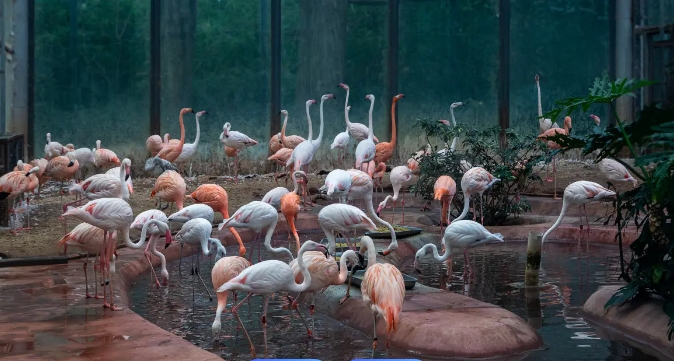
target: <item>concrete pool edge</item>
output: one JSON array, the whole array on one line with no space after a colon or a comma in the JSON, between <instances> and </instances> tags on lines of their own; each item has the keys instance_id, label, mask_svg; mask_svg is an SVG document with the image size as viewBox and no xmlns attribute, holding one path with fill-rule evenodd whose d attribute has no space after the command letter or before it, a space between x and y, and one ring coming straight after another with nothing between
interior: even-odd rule
<instances>
[{"instance_id":1,"label":"concrete pool edge","mask_svg":"<svg viewBox=\"0 0 674 361\"><path fill-rule=\"evenodd\" d=\"M654 299L648 300L637 305L626 304L620 307L613 307L605 310L604 305L621 286L602 286L590 296L583 306L582 315L592 322L609 331L607 336L611 339L618 339L634 344L639 348L650 349L670 359L674 359L674 340L667 340L667 332L669 319L662 309L662 301ZM623 337L615 337L617 335Z\"/></svg>"}]
</instances>

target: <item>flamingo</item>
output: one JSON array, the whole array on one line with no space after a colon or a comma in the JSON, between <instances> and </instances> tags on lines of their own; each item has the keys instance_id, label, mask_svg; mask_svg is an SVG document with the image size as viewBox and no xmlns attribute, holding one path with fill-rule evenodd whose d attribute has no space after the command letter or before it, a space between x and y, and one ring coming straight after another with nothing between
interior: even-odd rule
<instances>
[{"instance_id":1,"label":"flamingo","mask_svg":"<svg viewBox=\"0 0 674 361\"><path fill-rule=\"evenodd\" d=\"M341 255L339 266L334 258L325 256L322 252L305 252L303 256L304 263L307 264L307 268L312 277L310 285L304 292L312 295L310 307L311 329L309 332L310 337L314 337L314 321L315 295L322 292L328 287L332 285L339 285L344 284L347 279L347 259L353 265L359 264L359 259L353 250L347 250ZM290 264L296 282L303 282L302 272L298 264L298 259L294 259ZM300 292L292 304L293 308L297 309Z\"/></svg>"},{"instance_id":2,"label":"flamingo","mask_svg":"<svg viewBox=\"0 0 674 361\"><path fill-rule=\"evenodd\" d=\"M356 150L356 161L355 168L361 168L363 164L367 164L369 162L374 159L376 148L373 138L373 126L372 115L375 97L371 94L368 94L365 98L371 101L369 113L369 122L368 137L358 143Z\"/></svg>"},{"instance_id":3,"label":"flamingo","mask_svg":"<svg viewBox=\"0 0 674 361\"><path fill-rule=\"evenodd\" d=\"M37 194L37 199L41 198L41 189L42 185L46 183L50 179L45 173L47 166L49 162L46 158L38 158L31 161L30 164L32 166L37 166L40 170L35 174L38 178L39 182ZM38 203L39 206L39 200Z\"/></svg>"},{"instance_id":4,"label":"flamingo","mask_svg":"<svg viewBox=\"0 0 674 361\"><path fill-rule=\"evenodd\" d=\"M456 183L452 177L444 175L437 179L434 185L434 199L438 200L442 202L442 208L440 220L440 228L448 226L451 222L449 218L451 215L451 203L456 193Z\"/></svg>"},{"instance_id":5,"label":"flamingo","mask_svg":"<svg viewBox=\"0 0 674 361\"><path fill-rule=\"evenodd\" d=\"M414 262L414 267L416 271L420 273L419 264L422 257L426 254L428 249L432 249L434 259L439 262L443 262L451 257L451 252L455 249L463 249L464 257L464 279L466 274L467 269L470 275L473 274L469 259L468 249L476 247L483 244L492 243L504 242L502 234L498 233L493 234L480 224L474 221L468 220L459 220L453 222L446 227L442 240L442 244L444 249L444 254L440 257L437 247L433 244L427 244L417 251ZM451 260L448 264L451 273Z\"/></svg>"},{"instance_id":6,"label":"flamingo","mask_svg":"<svg viewBox=\"0 0 674 361\"><path fill-rule=\"evenodd\" d=\"M94 166L95 162L95 159L93 150L85 147L81 147L70 152L74 154L75 159L79 162L79 168L77 174L77 179L78 181L82 179L82 175L84 172L84 168L90 166Z\"/></svg>"},{"instance_id":7,"label":"flamingo","mask_svg":"<svg viewBox=\"0 0 674 361\"><path fill-rule=\"evenodd\" d=\"M541 94L539 80L539 75L536 73L535 78L538 98L538 115L540 134L542 134L552 128L560 128L555 121L554 125L550 119L543 118L542 108L541 101Z\"/></svg>"},{"instance_id":8,"label":"flamingo","mask_svg":"<svg viewBox=\"0 0 674 361\"><path fill-rule=\"evenodd\" d=\"M44 174L48 177L60 182L61 183L59 192L61 204L62 204L62 194L63 182L72 179L76 174L79 168L79 163L70 152L65 156L58 156L51 159L45 168Z\"/></svg>"},{"instance_id":9,"label":"flamingo","mask_svg":"<svg viewBox=\"0 0 674 361\"><path fill-rule=\"evenodd\" d=\"M359 142L368 138L369 128L363 124L359 123L353 123L349 121L348 112L348 102L350 90L349 85L341 83L336 87L340 87L346 90L345 111L345 119L347 126L348 131L350 136L352 136L355 140ZM379 140L373 134L373 139L375 142L379 142Z\"/></svg>"},{"instance_id":10,"label":"flamingo","mask_svg":"<svg viewBox=\"0 0 674 361\"><path fill-rule=\"evenodd\" d=\"M372 178L373 182L374 189L376 192L380 186L383 194L383 178L386 171L386 164L382 162L378 163L375 168L375 160L373 160L368 163L367 168L367 174Z\"/></svg>"},{"instance_id":11,"label":"flamingo","mask_svg":"<svg viewBox=\"0 0 674 361\"><path fill-rule=\"evenodd\" d=\"M304 264L303 256L306 251L320 251L325 253L325 247L312 241L308 241L303 244L298 253L298 264L302 272L303 280L301 284L296 284L292 268L287 264L281 261L275 260L269 260L257 263L245 269L237 276L233 278L218 288L217 292L232 291L241 290L249 294L231 310L240 325L244 329L244 333L249 341L253 357L256 357L256 353L255 348L238 314L238 308L254 294L262 295L263 299L263 308L262 323L265 346L267 342L266 331L266 318L269 296L274 293L281 292L304 292L311 284L311 276L305 263Z\"/></svg>"},{"instance_id":12,"label":"flamingo","mask_svg":"<svg viewBox=\"0 0 674 361\"><path fill-rule=\"evenodd\" d=\"M638 183L636 179L632 177L627 168L617 161L609 158L604 158L599 164L600 171L605 177L608 181L608 185L609 189L612 185L615 189L614 181L616 183L626 183L631 182L635 188Z\"/></svg>"},{"instance_id":13,"label":"flamingo","mask_svg":"<svg viewBox=\"0 0 674 361\"><path fill-rule=\"evenodd\" d=\"M301 171L295 171L292 176L294 184L294 188L292 192L289 192L283 195L280 200L280 209L287 221L288 226L294 237L296 244L296 249L299 250L300 246L299 236L298 235L295 224L298 215L300 211L300 203L299 188L300 180L297 178L303 178L306 183L308 180L305 173Z\"/></svg>"},{"instance_id":14,"label":"flamingo","mask_svg":"<svg viewBox=\"0 0 674 361\"><path fill-rule=\"evenodd\" d=\"M385 163L391 158L396 147L396 118L395 120L396 108L397 103L401 98L405 98L406 97L402 94L395 95L392 100L391 111L391 119L392 127L391 142L381 142L375 145L375 153L374 160L375 164Z\"/></svg>"},{"instance_id":15,"label":"flamingo","mask_svg":"<svg viewBox=\"0 0 674 361\"><path fill-rule=\"evenodd\" d=\"M285 148L280 148L276 153L266 159L274 161L279 165L285 167L293 152L293 149ZM275 180L278 186L278 169L275 173ZM287 169L292 169L294 165L292 163ZM287 177L286 179L286 186L287 184Z\"/></svg>"},{"instance_id":16,"label":"flamingo","mask_svg":"<svg viewBox=\"0 0 674 361\"><path fill-rule=\"evenodd\" d=\"M122 165L126 167L125 175L125 179L124 183L127 189L124 192L125 196L125 200L127 200L133 192L133 185L131 175L131 162L127 157L122 161ZM122 172L121 166L119 167L115 167L108 170L106 174L115 176Z\"/></svg>"},{"instance_id":17,"label":"flamingo","mask_svg":"<svg viewBox=\"0 0 674 361\"><path fill-rule=\"evenodd\" d=\"M64 147L61 143L57 142L51 142L51 133L46 134L47 143L44 148L45 159L49 160L55 157L65 155L68 151L68 149Z\"/></svg>"},{"instance_id":18,"label":"flamingo","mask_svg":"<svg viewBox=\"0 0 674 361\"><path fill-rule=\"evenodd\" d=\"M363 211L356 207L346 204L336 203L325 207L318 213L318 221L328 240L328 248L329 254L335 254L336 246L335 233L339 233L343 235L358 230L374 231L376 227L372 221Z\"/></svg>"},{"instance_id":19,"label":"flamingo","mask_svg":"<svg viewBox=\"0 0 674 361\"><path fill-rule=\"evenodd\" d=\"M23 163L23 161L19 159L17 162L17 164L13 169L12 171L22 171L26 172L30 171L33 167L31 164L27 164ZM38 172L39 174L39 169Z\"/></svg>"},{"instance_id":20,"label":"flamingo","mask_svg":"<svg viewBox=\"0 0 674 361\"><path fill-rule=\"evenodd\" d=\"M389 195L378 205L377 213L379 214L386 205L389 200L393 200L393 214L395 213L395 208L400 191L402 190L402 223L405 223L404 209L405 205L404 196L404 188L413 184L414 182L412 170L406 166L397 166L390 171L390 179L392 184L394 195ZM392 216L392 224L393 222L393 215Z\"/></svg>"},{"instance_id":21,"label":"flamingo","mask_svg":"<svg viewBox=\"0 0 674 361\"><path fill-rule=\"evenodd\" d=\"M430 144L427 144L425 148L416 152L413 156L408 159L406 165L412 170L413 174L419 175L420 171L420 167L419 162L423 156L431 153L431 148Z\"/></svg>"},{"instance_id":22,"label":"flamingo","mask_svg":"<svg viewBox=\"0 0 674 361\"><path fill-rule=\"evenodd\" d=\"M98 279L97 274L99 257L104 244L104 230L87 223L80 223L71 231L62 237L58 243L58 247L64 246L64 255L67 251L67 246L77 247L86 252L86 259L83 265L83 269L85 280L85 298L93 298L98 299L102 298L98 294ZM94 278L95 292L93 296L89 294L88 287L87 268L90 254L95 254L94 269ZM117 239L117 234L114 230L111 238Z\"/></svg>"},{"instance_id":23,"label":"flamingo","mask_svg":"<svg viewBox=\"0 0 674 361\"><path fill-rule=\"evenodd\" d=\"M351 187L351 174L344 170L340 169L335 169L329 173L325 179L325 185L320 189L326 191L328 197L335 197L340 198L340 203L346 203L346 198L349 191Z\"/></svg>"},{"instance_id":24,"label":"flamingo","mask_svg":"<svg viewBox=\"0 0 674 361\"><path fill-rule=\"evenodd\" d=\"M268 144L269 145L269 149L271 153L275 153L279 150L283 148L283 145L280 138L281 138L281 133L279 132L271 137Z\"/></svg>"},{"instance_id":25,"label":"flamingo","mask_svg":"<svg viewBox=\"0 0 674 361\"><path fill-rule=\"evenodd\" d=\"M152 135L146 139L146 148L149 153L153 156L157 156L156 155L163 147L164 142L163 144L162 138L158 135Z\"/></svg>"},{"instance_id":26,"label":"flamingo","mask_svg":"<svg viewBox=\"0 0 674 361\"><path fill-rule=\"evenodd\" d=\"M197 245L201 247L201 251L196 253L197 256L196 267L192 261L192 267L191 271L192 275L197 275L201 283L204 287L211 301L212 297L202 278L199 270L200 266L199 258L201 253L205 256L209 256L211 253L210 245L214 243L217 247L216 262L226 255L226 250L218 238L211 238L212 224L208 221L202 218L195 218L184 223L180 231L176 234L175 239L180 243L181 247L180 258L182 258L182 250L184 244Z\"/></svg>"},{"instance_id":27,"label":"flamingo","mask_svg":"<svg viewBox=\"0 0 674 361\"><path fill-rule=\"evenodd\" d=\"M276 187L267 192L264 196L261 201L265 203L272 205L277 211L280 211L281 199L284 195L289 193L288 189L284 187Z\"/></svg>"},{"instance_id":28,"label":"flamingo","mask_svg":"<svg viewBox=\"0 0 674 361\"><path fill-rule=\"evenodd\" d=\"M257 234L256 239L258 242L258 261L261 261L260 246L259 236L262 229L267 227L267 232L265 238L265 248L269 251L275 253L288 253L291 259L293 258L292 254L288 249L283 247L273 248L271 245L271 239L278 221L278 212L274 207L267 203L257 201L253 201L239 208L231 217L224 219L218 228L220 230L225 227L244 228L253 230ZM252 258L254 248L253 247L249 256L249 262Z\"/></svg>"},{"instance_id":29,"label":"flamingo","mask_svg":"<svg viewBox=\"0 0 674 361\"><path fill-rule=\"evenodd\" d=\"M231 124L228 122L223 125L223 132L221 133L219 138L221 143L228 147L236 149L241 150L247 147L253 146L258 144L257 141L240 132L236 131L231 131ZM235 180L238 184L238 151L235 155Z\"/></svg>"},{"instance_id":30,"label":"flamingo","mask_svg":"<svg viewBox=\"0 0 674 361\"><path fill-rule=\"evenodd\" d=\"M225 145L223 145L223 147L225 154L227 158L236 158L241 150L241 149L232 148ZM228 168L229 173L231 173L231 168L230 163L228 159L226 159L226 163Z\"/></svg>"},{"instance_id":31,"label":"flamingo","mask_svg":"<svg viewBox=\"0 0 674 361\"><path fill-rule=\"evenodd\" d=\"M229 291L217 292L220 287L239 275L240 273L251 265L249 261L242 257L236 256L229 257L224 257L218 260L213 267L211 273L212 282L218 300L215 319L212 325L212 335L216 339L221 330L221 315L225 308L227 303L227 299ZM233 292L234 296L234 301L236 304L236 292Z\"/></svg>"},{"instance_id":32,"label":"flamingo","mask_svg":"<svg viewBox=\"0 0 674 361\"><path fill-rule=\"evenodd\" d=\"M229 218L228 203L228 194L221 186L214 184L203 184L187 197L192 199L197 203L205 204L212 208L214 212L222 213L223 219ZM246 253L246 249L240 236L236 230L232 227L228 227L229 231L232 233L239 245L239 256L244 257Z\"/></svg>"},{"instance_id":33,"label":"flamingo","mask_svg":"<svg viewBox=\"0 0 674 361\"><path fill-rule=\"evenodd\" d=\"M377 345L377 332L376 321L378 316L382 316L386 325L386 347L389 348L389 340L390 334L396 331L398 326L404 300L405 292L404 279L402 274L396 267L391 264L385 263L377 263L377 256L372 239L368 236L361 237L361 245L360 254L367 248L368 256L368 263L361 284L362 299L366 306L372 310L373 316L373 355Z\"/></svg>"},{"instance_id":34,"label":"flamingo","mask_svg":"<svg viewBox=\"0 0 674 361\"><path fill-rule=\"evenodd\" d=\"M480 197L481 211L480 209L481 217L481 224L483 224L483 209L482 194L496 182L500 181L500 179L496 178L482 167L473 167L462 176L461 187L464 194L464 207L462 213L454 220L462 220L467 215L469 208L470 198L475 195L479 195ZM474 213L474 221L476 217Z\"/></svg>"},{"instance_id":35,"label":"flamingo","mask_svg":"<svg viewBox=\"0 0 674 361\"><path fill-rule=\"evenodd\" d=\"M331 149L337 148L338 152L338 162L340 161L343 163L346 153L346 149L350 140L349 134L348 119L348 113L352 106L346 106L345 113L345 117L347 120L347 126L345 131L338 134L334 139L331 145Z\"/></svg>"},{"instance_id":36,"label":"flamingo","mask_svg":"<svg viewBox=\"0 0 674 361\"><path fill-rule=\"evenodd\" d=\"M170 162L155 156L147 159L144 168L146 172L153 172L154 177L158 177L166 171L170 170L178 172L178 168Z\"/></svg>"},{"instance_id":37,"label":"flamingo","mask_svg":"<svg viewBox=\"0 0 674 361\"><path fill-rule=\"evenodd\" d=\"M543 243L548 235L560 225L570 205L576 205L582 207L586 222L588 226L588 242L590 234L590 227L585 208L585 205L590 203L609 202L616 199L616 193L594 182L586 181L576 181L566 187L563 196L563 200L561 212L557 220L550 229L545 232L542 238ZM581 217L581 233L582 231L582 215Z\"/></svg>"},{"instance_id":38,"label":"flamingo","mask_svg":"<svg viewBox=\"0 0 674 361\"><path fill-rule=\"evenodd\" d=\"M0 200L13 199L14 201L10 212L15 214L16 202L16 198L20 195L34 190L39 185L39 180L35 174L39 172L40 168L38 167L32 167L28 172L23 169L7 173L0 178ZM17 230L26 229L30 229L30 208L27 211L27 227L12 230L15 235Z\"/></svg>"},{"instance_id":39,"label":"flamingo","mask_svg":"<svg viewBox=\"0 0 674 361\"><path fill-rule=\"evenodd\" d=\"M199 121L202 116L208 114L206 110L195 113L196 125L196 130L197 134L193 143L188 143L183 145L182 150L179 155L173 162L178 163L182 166L184 162L192 158L196 153L199 142L200 136L200 130Z\"/></svg>"},{"instance_id":40,"label":"flamingo","mask_svg":"<svg viewBox=\"0 0 674 361\"><path fill-rule=\"evenodd\" d=\"M171 202L175 202L178 210L182 209L184 204L183 198L185 197L186 185L182 176L177 171L168 170L159 176L156 180L153 188L151 192L150 198L154 198L156 196L160 199L170 203ZM168 207L168 204L164 207L164 208Z\"/></svg>"},{"instance_id":41,"label":"flamingo","mask_svg":"<svg viewBox=\"0 0 674 361\"><path fill-rule=\"evenodd\" d=\"M464 102L455 102L450 105L450 111L452 122L453 127L456 127L457 125L454 113L455 108L464 106ZM441 149L437 151L437 154L445 155L448 151L452 153L455 151L456 145L458 139L459 138L455 136L452 141L452 143L448 150L447 148ZM460 168L464 173L471 169L472 165L463 158L460 162ZM440 120L440 122L448 126L450 125L449 121L445 120Z\"/></svg>"},{"instance_id":42,"label":"flamingo","mask_svg":"<svg viewBox=\"0 0 674 361\"><path fill-rule=\"evenodd\" d=\"M179 114L179 121L181 134L179 142L171 144L170 142L159 151L156 156L162 159L172 162L176 161L181 154L183 150L185 141L185 131L184 122L183 118L185 113L195 113L191 108L182 108Z\"/></svg>"},{"instance_id":43,"label":"flamingo","mask_svg":"<svg viewBox=\"0 0 674 361\"><path fill-rule=\"evenodd\" d=\"M202 218L207 220L211 223L213 223L214 217L214 213L213 209L209 206L205 204L193 204L182 209L170 215L167 220L170 222L184 223L192 219L197 218Z\"/></svg>"},{"instance_id":44,"label":"flamingo","mask_svg":"<svg viewBox=\"0 0 674 361\"><path fill-rule=\"evenodd\" d=\"M556 134L569 135L571 131L572 127L572 122L570 117L566 116L564 120L564 129L556 128L552 128L547 130L541 134L537 138L538 140L545 141L549 149L561 149L560 145L553 141L547 140L547 138L555 135ZM556 162L555 157L552 158L553 166L553 176L555 184L554 185L554 192L553 199L559 199L556 195ZM552 182L553 180L548 178L548 170L546 166L546 181Z\"/></svg>"},{"instance_id":45,"label":"flamingo","mask_svg":"<svg viewBox=\"0 0 674 361\"><path fill-rule=\"evenodd\" d=\"M296 146L291 155L290 159L287 161L286 166L294 165L294 170L302 170L308 174L308 165L313 159L315 153L320 147L322 141L324 128L323 107L324 101L331 98L337 99L333 94L326 94L321 97L320 112L320 123L319 134L317 138L312 140L310 138ZM307 103L307 113L309 108L310 103Z\"/></svg>"},{"instance_id":46,"label":"flamingo","mask_svg":"<svg viewBox=\"0 0 674 361\"><path fill-rule=\"evenodd\" d=\"M153 267L149 250L161 260L161 275L164 285L168 285L169 274L166 268L166 257L155 248L159 243L159 237L163 234L166 238L166 247L170 244L172 240L167 217L163 212L155 209L151 209L140 213L134 220L129 229L141 230L141 236L139 241L133 248L140 248L145 244L147 232L151 234L144 252L144 256L147 260L150 266L151 271L155 278L156 284L158 288L161 286Z\"/></svg>"},{"instance_id":47,"label":"flamingo","mask_svg":"<svg viewBox=\"0 0 674 361\"><path fill-rule=\"evenodd\" d=\"M129 238L129 230L133 220L133 211L127 202L118 198L103 198L93 200L82 206L77 208L71 207L61 215L60 219L65 219L69 217L73 217L78 219L93 226L103 229L105 242L101 251L101 270L106 277L106 284L109 278L110 296L110 303L107 302L106 295L106 290L104 286L104 307L114 310L119 310L123 309L114 305L114 288L112 285L111 262L113 259L116 247L115 239L112 238L112 233L118 230L127 246L134 247L134 245Z\"/></svg>"},{"instance_id":48,"label":"flamingo","mask_svg":"<svg viewBox=\"0 0 674 361\"><path fill-rule=\"evenodd\" d=\"M296 135L285 136L285 132L288 119L288 110L280 110L280 114L284 115L284 121L281 133L280 140L282 144L285 148L293 149L302 142L306 140L300 136Z\"/></svg>"},{"instance_id":49,"label":"flamingo","mask_svg":"<svg viewBox=\"0 0 674 361\"><path fill-rule=\"evenodd\" d=\"M101 141L97 139L96 144L96 149L92 150L94 154L94 166L101 168L108 168L121 165L121 164L119 159L115 153L109 149L101 148Z\"/></svg>"}]
</instances>

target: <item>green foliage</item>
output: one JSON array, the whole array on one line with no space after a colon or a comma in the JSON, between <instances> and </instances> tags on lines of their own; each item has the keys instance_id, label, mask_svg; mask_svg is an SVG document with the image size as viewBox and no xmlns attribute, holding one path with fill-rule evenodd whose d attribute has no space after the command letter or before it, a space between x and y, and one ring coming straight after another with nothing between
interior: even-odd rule
<instances>
[{"instance_id":1,"label":"green foliage","mask_svg":"<svg viewBox=\"0 0 674 361\"><path fill-rule=\"evenodd\" d=\"M482 167L502 181L496 183L485 193L484 220L486 225L501 225L510 217L518 217L521 213L532 210L525 197L519 196L534 182L541 182L540 177L532 172L532 167L540 160L550 155L544 143L536 140L532 135L522 135L511 130L507 131L508 146L500 147L498 140L499 128L495 127L483 130L461 124L456 127L449 127L437 121L422 120L415 126L422 129L428 138L437 138L448 145L444 152L438 153L436 148L432 148L431 152L419 157L420 177L412 191L428 200L433 199L433 186L439 176L450 175L457 184L457 194L454 199L452 207L455 213L454 217L458 216L463 208L463 196L460 192L463 173L460 163L464 160L475 166ZM456 136L463 139L461 151L449 151L449 145ZM473 199L474 210L478 207L478 199Z\"/></svg>"},{"instance_id":2,"label":"green foliage","mask_svg":"<svg viewBox=\"0 0 674 361\"><path fill-rule=\"evenodd\" d=\"M622 194L618 194L616 208L617 239L621 254L621 277L629 283L617 292L606 304L606 308L640 300L656 295L664 299L663 310L670 318L668 334L670 340L674 332L674 229L671 224L674 210L674 177L674 108L651 105L641 110L637 119L626 127L617 116L617 126L607 128L601 133L584 137L557 135L551 139L563 146L565 150L579 148L586 154L597 153L597 161L606 158L611 158L620 162L628 168L633 175L644 181L638 187ZM653 82L621 79L609 82L605 76L597 79L586 98L574 98L558 101L558 107L548 114L555 116L579 108L584 111L591 105L597 103L609 104L613 109L615 100L623 96L632 96L637 89L653 84ZM630 246L632 257L628 260L624 257L622 243L622 230L632 223L642 233ZM629 166L618 158L618 154L626 145L629 149L638 169ZM638 148L648 153L643 155L637 153Z\"/></svg>"}]
</instances>

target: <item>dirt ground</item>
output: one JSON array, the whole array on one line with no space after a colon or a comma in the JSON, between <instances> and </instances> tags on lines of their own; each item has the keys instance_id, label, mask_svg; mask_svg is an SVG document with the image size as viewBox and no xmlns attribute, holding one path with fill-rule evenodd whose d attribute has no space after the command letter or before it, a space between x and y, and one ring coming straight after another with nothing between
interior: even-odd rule
<instances>
[{"instance_id":1,"label":"dirt ground","mask_svg":"<svg viewBox=\"0 0 674 361\"><path fill-rule=\"evenodd\" d=\"M0 252L9 257L55 256L63 252L55 246L64 234L64 226L57 220L62 212L57 183L49 182L43 190L43 199L40 200L39 207L31 212L31 229L21 231L15 236L7 229L0 230ZM277 186L273 179L273 173L248 179L237 184L223 177L200 176L186 179L188 195L201 184L214 183L222 186L228 191L230 215L239 207L253 200L261 200L265 193ZM568 184L578 180L596 181L604 186L605 182L597 166L583 162L565 160L557 162L557 192L560 197ZM154 199L150 199L150 193L154 183L154 178L139 178L133 180L134 192L129 202L136 215L146 210L156 207ZM526 193L552 196L554 183L544 182L533 187ZM320 188L324 183L325 175L320 176L311 174L309 187ZM409 207L418 207L422 200L413 200L408 196L405 203ZM69 231L79 223L70 219L67 225ZM73 196L63 196L63 202L73 201ZM545 178L545 170L536 168L542 178ZM384 185L390 187L387 173L384 179ZM439 204L433 203L433 211L439 212ZM221 215L217 212L215 222L221 222ZM332 201L318 200L318 204L328 204ZM292 190L292 183L288 181L288 188ZM187 200L185 206L192 204L191 200ZM165 212L170 215L170 208ZM280 184L285 185L282 178ZM30 204L36 204L33 199Z\"/></svg>"}]
</instances>

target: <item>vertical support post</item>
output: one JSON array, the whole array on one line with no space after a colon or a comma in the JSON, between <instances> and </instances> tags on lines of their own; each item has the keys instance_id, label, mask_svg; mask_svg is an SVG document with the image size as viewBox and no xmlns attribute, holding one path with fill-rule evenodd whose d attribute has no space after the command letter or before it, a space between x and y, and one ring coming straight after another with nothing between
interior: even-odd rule
<instances>
[{"instance_id":1,"label":"vertical support post","mask_svg":"<svg viewBox=\"0 0 674 361\"><path fill-rule=\"evenodd\" d=\"M269 10L269 5L268 0L260 0L260 18L259 39L260 65L260 69L269 69L267 50L268 44L268 32L269 26L268 22ZM260 91L259 98L261 101L265 101L269 99L269 96L267 88L268 77L267 72L262 72L260 79L259 91Z\"/></svg>"},{"instance_id":2,"label":"vertical support post","mask_svg":"<svg viewBox=\"0 0 674 361\"><path fill-rule=\"evenodd\" d=\"M399 57L399 0L388 0L389 9L388 14L388 33L387 76L387 98L383 102L384 104L389 105L394 96L398 94L398 79ZM387 130L386 134L392 134L392 125L390 121L387 121ZM397 159L397 143L393 157ZM397 114L390 114L390 117L396 116L397 120ZM396 122L396 133L398 126L398 122Z\"/></svg>"},{"instance_id":3,"label":"vertical support post","mask_svg":"<svg viewBox=\"0 0 674 361\"><path fill-rule=\"evenodd\" d=\"M69 61L70 83L70 87L69 91L70 95L70 100L69 109L76 110L79 103L78 58L77 42L78 32L78 0L70 0L70 20L69 43Z\"/></svg>"},{"instance_id":4,"label":"vertical support post","mask_svg":"<svg viewBox=\"0 0 674 361\"><path fill-rule=\"evenodd\" d=\"M500 129L499 140L501 147L505 147L507 143L506 135L506 131L509 127L509 104L510 72L510 0L500 0L499 11L499 42L500 46L499 57L499 81L498 106L499 123Z\"/></svg>"},{"instance_id":5,"label":"vertical support post","mask_svg":"<svg viewBox=\"0 0 674 361\"><path fill-rule=\"evenodd\" d=\"M161 83L161 0L151 0L150 17L150 134L160 134L160 121L161 105L160 101Z\"/></svg>"},{"instance_id":6,"label":"vertical support post","mask_svg":"<svg viewBox=\"0 0 674 361\"><path fill-rule=\"evenodd\" d=\"M5 12L5 2L0 1L0 19L2 19L3 24L0 25L0 39L3 44L3 49L0 50L0 132L4 133L6 129L6 115L5 110L7 105L5 94L5 83L6 85L5 69L7 62L7 52L4 48L5 20L4 16Z\"/></svg>"},{"instance_id":7,"label":"vertical support post","mask_svg":"<svg viewBox=\"0 0 674 361\"><path fill-rule=\"evenodd\" d=\"M615 18L616 10L616 1L608 1L608 11L609 33L609 44L608 48L609 54L608 58L609 60L609 78L615 81L616 77L616 16ZM608 117L608 126L616 126L616 120L613 111L611 111L609 106L606 106Z\"/></svg>"},{"instance_id":8,"label":"vertical support post","mask_svg":"<svg viewBox=\"0 0 674 361\"><path fill-rule=\"evenodd\" d=\"M616 72L616 78L633 78L633 30L634 26L632 18L632 0L616 0L616 11L614 15L616 23L616 50L615 54L616 60L615 68ZM616 100L616 111L621 120L626 121L632 120L633 116L633 97L622 97Z\"/></svg>"},{"instance_id":9,"label":"vertical support post","mask_svg":"<svg viewBox=\"0 0 674 361\"><path fill-rule=\"evenodd\" d=\"M279 119L281 91L281 0L271 0L271 52L270 99L270 136L280 132L280 124Z\"/></svg>"},{"instance_id":10,"label":"vertical support post","mask_svg":"<svg viewBox=\"0 0 674 361\"><path fill-rule=\"evenodd\" d=\"M27 22L28 34L28 55L27 59L28 63L27 92L27 123L26 140L27 158L31 159L35 158L34 130L35 124L35 101L34 97L35 81L35 25L35 0L27 0L28 12Z\"/></svg>"},{"instance_id":11,"label":"vertical support post","mask_svg":"<svg viewBox=\"0 0 674 361\"><path fill-rule=\"evenodd\" d=\"M8 127L10 132L21 135L21 145L13 149L16 154L16 160L26 160L25 144L28 130L28 76L29 70L28 65L29 59L28 22L29 10L27 1L15 1L13 7L12 34L14 38L13 43L14 53L11 66L13 69L12 98L11 109L11 118L8 118L9 122Z\"/></svg>"},{"instance_id":12,"label":"vertical support post","mask_svg":"<svg viewBox=\"0 0 674 361\"><path fill-rule=\"evenodd\" d=\"M540 288L538 287L525 288L525 294L527 314L527 321L530 326L535 329L540 329L542 326L542 315L540 297Z\"/></svg>"},{"instance_id":13,"label":"vertical support post","mask_svg":"<svg viewBox=\"0 0 674 361\"><path fill-rule=\"evenodd\" d=\"M527 257L525 273L525 286L529 287L532 286L538 286L539 282L539 271L541 260L542 238L542 233L535 231L530 231L528 236L527 253Z\"/></svg>"}]
</instances>

